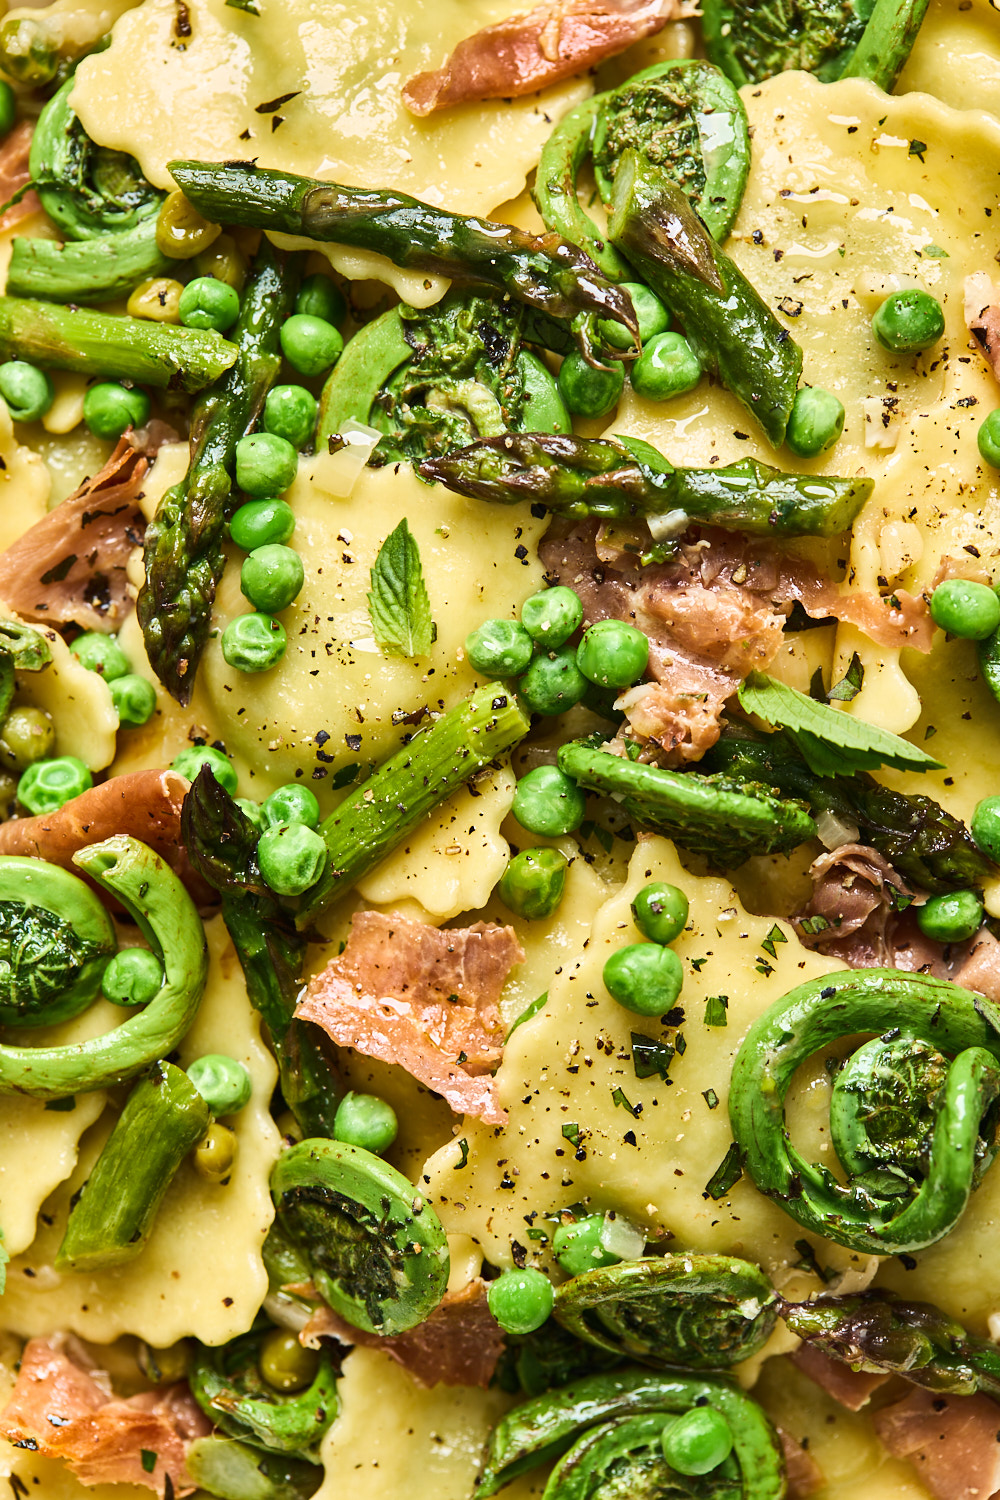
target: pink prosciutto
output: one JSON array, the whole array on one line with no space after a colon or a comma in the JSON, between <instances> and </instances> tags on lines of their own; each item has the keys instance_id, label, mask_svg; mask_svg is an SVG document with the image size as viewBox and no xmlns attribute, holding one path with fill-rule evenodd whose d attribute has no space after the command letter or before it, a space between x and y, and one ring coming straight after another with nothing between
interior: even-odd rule
<instances>
[{"instance_id":1,"label":"pink prosciutto","mask_svg":"<svg viewBox=\"0 0 1000 1500\"><path fill-rule=\"evenodd\" d=\"M985 272L977 272L966 278L964 286L965 300L965 320L974 340L996 376L1000 380L1000 291Z\"/></svg>"},{"instance_id":2,"label":"pink prosciutto","mask_svg":"<svg viewBox=\"0 0 1000 1500\"><path fill-rule=\"evenodd\" d=\"M30 120L20 120L0 144L0 206L10 201L30 180L29 157L34 126ZM35 192L28 192L15 204L6 209L0 216L0 230L8 230L20 220L40 211L41 206Z\"/></svg>"},{"instance_id":3,"label":"pink prosciutto","mask_svg":"<svg viewBox=\"0 0 1000 1500\"><path fill-rule=\"evenodd\" d=\"M403 102L411 113L419 117L456 105L490 99L518 97L546 88L624 51L635 42L662 29L671 20L694 13L694 7L683 0L549 0L527 12L517 13L462 40L440 69L415 75L402 89Z\"/></svg>"},{"instance_id":4,"label":"pink prosciutto","mask_svg":"<svg viewBox=\"0 0 1000 1500\"><path fill-rule=\"evenodd\" d=\"M490 1072L501 1061L504 1030L497 1003L508 972L525 957L513 929L479 922L465 929L442 929L396 916L369 911L354 914L347 948L310 981L295 1014L322 1027L336 1043L402 1066L421 1082L442 1095L456 1112L475 1115L499 1125L506 1121Z\"/></svg>"},{"instance_id":5,"label":"pink prosciutto","mask_svg":"<svg viewBox=\"0 0 1000 1500\"><path fill-rule=\"evenodd\" d=\"M885 1449L894 1456L910 1460L921 1482L936 1500L989 1500L1000 1488L1000 1406L986 1395L947 1396L916 1387L901 1401L878 1412L873 1419L876 1432Z\"/></svg>"}]
</instances>

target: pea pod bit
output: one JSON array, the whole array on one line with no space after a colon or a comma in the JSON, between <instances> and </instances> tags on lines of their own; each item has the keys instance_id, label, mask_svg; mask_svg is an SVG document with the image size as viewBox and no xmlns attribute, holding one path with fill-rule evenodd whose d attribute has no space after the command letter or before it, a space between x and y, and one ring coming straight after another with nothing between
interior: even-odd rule
<instances>
[{"instance_id":1,"label":"pea pod bit","mask_svg":"<svg viewBox=\"0 0 1000 1500\"><path fill-rule=\"evenodd\" d=\"M150 1004L107 1034L70 1045L21 1048L0 1044L0 1093L22 1093L42 1099L58 1099L123 1083L171 1052L191 1027L207 980L207 946L201 920L183 884L164 861L140 841L121 834L75 853L74 863L103 889L114 895L136 922L163 967L163 982Z\"/></svg>"},{"instance_id":2,"label":"pea pod bit","mask_svg":"<svg viewBox=\"0 0 1000 1500\"><path fill-rule=\"evenodd\" d=\"M318 1463L320 1441L338 1413L336 1379L328 1353L320 1355L313 1378L302 1388L286 1394L270 1386L261 1371L261 1350L274 1329L264 1318L251 1331L218 1348L198 1345L189 1373L190 1390L201 1409L222 1432L257 1449ZM311 1356L299 1346L304 1360Z\"/></svg>"},{"instance_id":3,"label":"pea pod bit","mask_svg":"<svg viewBox=\"0 0 1000 1500\"><path fill-rule=\"evenodd\" d=\"M558 768L584 788L613 796L627 816L639 826L668 836L686 849L705 855L717 867L734 868L754 854L785 852L815 836L815 824L800 802L776 796L767 785L738 781L723 774L709 776L665 770L624 759L584 742L570 742L559 749Z\"/></svg>"},{"instance_id":4,"label":"pea pod bit","mask_svg":"<svg viewBox=\"0 0 1000 1500\"><path fill-rule=\"evenodd\" d=\"M442 1300L450 1268L447 1240L436 1214L400 1173L372 1153L342 1142L318 1139L302 1141L279 1157L270 1180L278 1223L309 1262L312 1278L326 1302L351 1325L383 1336L402 1332L422 1322Z\"/></svg>"},{"instance_id":5,"label":"pea pod bit","mask_svg":"<svg viewBox=\"0 0 1000 1500\"><path fill-rule=\"evenodd\" d=\"M491 761L525 737L531 722L510 690L487 686L478 689L426 729L419 732L408 745L377 769L364 785L349 795L319 828L330 854L325 873L309 893L298 919L299 929L307 927L328 903L345 892L394 849L438 805Z\"/></svg>"},{"instance_id":6,"label":"pea pod bit","mask_svg":"<svg viewBox=\"0 0 1000 1500\"><path fill-rule=\"evenodd\" d=\"M32 236L14 239L6 289L13 295L77 304L98 303L127 295L138 282L167 272L171 265L156 246L156 217L164 195L144 178L135 159L125 153L97 147L85 131L69 100L76 80L70 77L43 107L33 132L29 164L32 181L44 208L64 236L65 244Z\"/></svg>"},{"instance_id":7,"label":"pea pod bit","mask_svg":"<svg viewBox=\"0 0 1000 1500\"><path fill-rule=\"evenodd\" d=\"M46 861L30 857L0 856L0 1003L0 1023L21 1028L54 1025L78 1015L90 1005L100 991L102 974L117 945L111 920L97 896L78 877Z\"/></svg>"},{"instance_id":8,"label":"pea pod bit","mask_svg":"<svg viewBox=\"0 0 1000 1500\"><path fill-rule=\"evenodd\" d=\"M733 1257L689 1254L667 1254L588 1270L563 1283L557 1290L554 1311L555 1319L574 1336L597 1347L657 1366L678 1366L691 1370L720 1369L757 1354L772 1333L777 1313L772 1287L758 1267Z\"/></svg>"},{"instance_id":9,"label":"pea pod bit","mask_svg":"<svg viewBox=\"0 0 1000 1500\"><path fill-rule=\"evenodd\" d=\"M510 296L567 327L588 360L606 351L615 359L622 356L603 344L599 328L602 319L620 324L633 339L638 335L631 300L597 272L592 262L573 245L550 236L540 239L520 230L435 208L403 194L348 187L239 163L173 161L168 168L190 202L210 221L274 230L378 252L398 266L450 278L457 285L480 286Z\"/></svg>"},{"instance_id":10,"label":"pea pod bit","mask_svg":"<svg viewBox=\"0 0 1000 1500\"><path fill-rule=\"evenodd\" d=\"M6 296L0 298L0 359L22 358L46 368L67 370L91 376L130 380L150 386L194 393L211 384L234 364L237 350L216 332L176 327L147 320L98 312L84 307L66 307L50 302Z\"/></svg>"},{"instance_id":11,"label":"pea pod bit","mask_svg":"<svg viewBox=\"0 0 1000 1500\"><path fill-rule=\"evenodd\" d=\"M964 1327L932 1304L904 1301L882 1290L858 1296L827 1298L800 1304L782 1304L781 1313L790 1330L831 1358L871 1373L895 1374L934 1392L966 1396L979 1391L997 1399L1000 1394L1000 1352L992 1341L972 1335Z\"/></svg>"},{"instance_id":12,"label":"pea pod bit","mask_svg":"<svg viewBox=\"0 0 1000 1500\"><path fill-rule=\"evenodd\" d=\"M628 1370L582 1378L560 1389L551 1390L510 1411L491 1431L475 1500L486 1500L516 1477L556 1458L561 1458L543 1493L543 1500L569 1500L600 1493L606 1481L623 1479L622 1495L645 1493L650 1469L655 1482L649 1493L692 1493L663 1459L661 1440L666 1421L693 1409L710 1408L724 1418L732 1434L731 1467L716 1476L726 1482L710 1492L728 1500L781 1500L786 1493L784 1463L777 1434L762 1409L738 1388L710 1377Z\"/></svg>"},{"instance_id":13,"label":"pea pod bit","mask_svg":"<svg viewBox=\"0 0 1000 1500\"><path fill-rule=\"evenodd\" d=\"M460 494L498 504L541 503L553 513L574 519L590 517L605 520L669 519L671 536L693 523L700 522L760 536L837 536L848 530L875 487L871 479L786 473L750 458L719 469L674 468L653 446L636 439L608 440L536 433L479 440L463 449L426 460L419 468L423 477L438 480Z\"/></svg>"},{"instance_id":14,"label":"pea pod bit","mask_svg":"<svg viewBox=\"0 0 1000 1500\"><path fill-rule=\"evenodd\" d=\"M802 350L730 258L716 244L691 207L685 193L631 149L621 155L614 182L614 205L607 232L612 242L637 269L647 284L676 316L703 369L715 376L742 402L776 448L783 442L802 371Z\"/></svg>"},{"instance_id":15,"label":"pea pod bit","mask_svg":"<svg viewBox=\"0 0 1000 1500\"><path fill-rule=\"evenodd\" d=\"M804 1227L864 1254L893 1255L922 1249L949 1234L962 1216L970 1195L993 1161L997 1146L997 1097L1000 1092L1000 1014L990 1002L945 980L882 969L860 969L817 978L789 992L754 1023L740 1049L731 1075L730 1116L736 1146L755 1185ZM784 1106L795 1070L815 1053L844 1037L875 1034L875 1038L857 1047L835 1076L830 1109L830 1138L848 1181L841 1184L824 1165L807 1162L789 1141Z\"/></svg>"},{"instance_id":16,"label":"pea pod bit","mask_svg":"<svg viewBox=\"0 0 1000 1500\"><path fill-rule=\"evenodd\" d=\"M130 1263L144 1250L163 1198L186 1154L207 1131L211 1118L209 1108L182 1070L167 1062L157 1062L133 1089L71 1213L55 1261L56 1270L93 1273Z\"/></svg>"},{"instance_id":17,"label":"pea pod bit","mask_svg":"<svg viewBox=\"0 0 1000 1500\"><path fill-rule=\"evenodd\" d=\"M186 1445L185 1466L203 1492L222 1500L309 1500L322 1483L323 1469L306 1461L271 1453L264 1454L246 1444L227 1438L210 1436L195 1439Z\"/></svg>"}]
</instances>

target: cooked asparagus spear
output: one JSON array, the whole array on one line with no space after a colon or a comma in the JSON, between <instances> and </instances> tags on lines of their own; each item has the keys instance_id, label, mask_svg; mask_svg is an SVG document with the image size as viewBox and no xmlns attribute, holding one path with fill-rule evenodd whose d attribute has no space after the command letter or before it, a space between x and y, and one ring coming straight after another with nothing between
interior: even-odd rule
<instances>
[{"instance_id":1,"label":"cooked asparagus spear","mask_svg":"<svg viewBox=\"0 0 1000 1500\"><path fill-rule=\"evenodd\" d=\"M603 277L584 253L554 234L537 238L520 230L433 207L402 193L353 188L257 167L252 163L173 161L169 168L185 196L210 220L295 234L379 252L399 266L448 277L455 283L489 288L510 296L571 327L583 354L593 360L603 348L598 326L602 319L619 323L636 339L637 327L630 298ZM622 358L620 351L608 351L613 357Z\"/></svg>"},{"instance_id":2,"label":"cooked asparagus spear","mask_svg":"<svg viewBox=\"0 0 1000 1500\"><path fill-rule=\"evenodd\" d=\"M194 404L191 428L191 462L184 480L164 495L145 538L146 580L136 605L150 663L162 682L180 703L189 701L199 660L208 637L212 605L225 564L223 530L232 499L236 443L253 425L280 367L279 329L293 307L300 257L287 261L264 240L245 289L240 316L232 334L233 367Z\"/></svg>"},{"instance_id":3,"label":"cooked asparagus spear","mask_svg":"<svg viewBox=\"0 0 1000 1500\"><path fill-rule=\"evenodd\" d=\"M888 93L892 91L914 45L929 4L929 0L877 0L861 39L843 71L842 76L868 78Z\"/></svg>"},{"instance_id":4,"label":"cooked asparagus spear","mask_svg":"<svg viewBox=\"0 0 1000 1500\"><path fill-rule=\"evenodd\" d=\"M451 453L425 461L419 470L425 478L437 479L461 494L497 503L540 502L556 514L572 518L629 519L678 513L678 517L765 536L837 536L848 529L873 490L872 479L788 474L750 458L719 469L673 469L652 446L632 439L617 441L561 435L511 433L499 438L485 438Z\"/></svg>"},{"instance_id":5,"label":"cooked asparagus spear","mask_svg":"<svg viewBox=\"0 0 1000 1500\"><path fill-rule=\"evenodd\" d=\"M130 380L154 387L170 387L194 394L218 379L236 362L237 348L215 331L173 326L127 316L116 316L78 307L64 307L51 302L0 296L0 359L24 359L45 367L72 371L88 375Z\"/></svg>"}]
</instances>

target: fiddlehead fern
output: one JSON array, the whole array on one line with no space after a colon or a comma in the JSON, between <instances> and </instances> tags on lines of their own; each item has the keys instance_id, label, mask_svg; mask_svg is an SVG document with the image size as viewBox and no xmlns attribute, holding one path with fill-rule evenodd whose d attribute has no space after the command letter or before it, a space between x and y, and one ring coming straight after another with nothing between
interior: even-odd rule
<instances>
[{"instance_id":1,"label":"fiddlehead fern","mask_svg":"<svg viewBox=\"0 0 1000 1500\"><path fill-rule=\"evenodd\" d=\"M734 1061L729 1113L735 1139L754 1184L803 1226L861 1253L890 1255L925 1248L952 1230L996 1152L1000 1085L1000 1014L987 1000L948 982L892 970L861 969L816 979L789 992L752 1026ZM812 1055L842 1038L876 1032L876 1037L856 1050L835 1079L830 1113L831 1139L849 1181L843 1185L822 1165L806 1161L788 1139L783 1107L796 1069Z\"/></svg>"},{"instance_id":2,"label":"fiddlehead fern","mask_svg":"<svg viewBox=\"0 0 1000 1500\"><path fill-rule=\"evenodd\" d=\"M703 1370L723 1368L757 1353L771 1334L777 1314L772 1287L758 1267L733 1257L677 1253L643 1259L587 1271L572 1278L557 1289L554 1315L558 1322L578 1338L613 1352L658 1366Z\"/></svg>"},{"instance_id":3,"label":"fiddlehead fern","mask_svg":"<svg viewBox=\"0 0 1000 1500\"><path fill-rule=\"evenodd\" d=\"M78 877L47 861L19 856L1 856L0 861L0 1023L23 1028L52 1025L72 1018L87 1008L99 993L102 972L118 946L112 922L98 898Z\"/></svg>"},{"instance_id":4,"label":"fiddlehead fern","mask_svg":"<svg viewBox=\"0 0 1000 1500\"><path fill-rule=\"evenodd\" d=\"M305 1388L284 1395L267 1383L261 1372L261 1348L273 1328L264 1320L247 1333L216 1349L199 1345L188 1376L191 1391L204 1413L226 1434L265 1451L318 1463L320 1440L338 1413L336 1375L327 1352L320 1355L315 1375Z\"/></svg>"},{"instance_id":5,"label":"fiddlehead fern","mask_svg":"<svg viewBox=\"0 0 1000 1500\"><path fill-rule=\"evenodd\" d=\"M305 1256L318 1289L331 1308L355 1327L385 1335L406 1331L424 1320L443 1298L449 1271L447 1240L437 1216L401 1174L373 1154L339 1141L316 1139L301 1142L280 1156L271 1177L271 1191L280 1228Z\"/></svg>"},{"instance_id":6,"label":"fiddlehead fern","mask_svg":"<svg viewBox=\"0 0 1000 1500\"><path fill-rule=\"evenodd\" d=\"M543 1500L648 1500L676 1495L725 1500L780 1500L785 1492L784 1467L776 1434L764 1412L748 1397L725 1381L693 1376L625 1370L587 1377L538 1397L511 1411L492 1431L475 1500L485 1500L522 1473L562 1456L545 1487ZM663 1456L663 1435L677 1418L694 1409L710 1408L726 1422L732 1438L732 1454L711 1473L692 1478L677 1471Z\"/></svg>"}]
</instances>

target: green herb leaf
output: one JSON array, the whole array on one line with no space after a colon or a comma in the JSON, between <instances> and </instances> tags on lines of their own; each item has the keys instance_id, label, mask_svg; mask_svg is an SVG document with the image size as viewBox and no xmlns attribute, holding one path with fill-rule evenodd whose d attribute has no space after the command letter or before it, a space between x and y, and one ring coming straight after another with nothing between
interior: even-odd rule
<instances>
[{"instance_id":1,"label":"green herb leaf","mask_svg":"<svg viewBox=\"0 0 1000 1500\"><path fill-rule=\"evenodd\" d=\"M458 1170L463 1168L467 1165L469 1157L469 1148L467 1138L460 1138L457 1142L461 1154L461 1158L460 1162L456 1164L454 1170Z\"/></svg>"},{"instance_id":2,"label":"green herb leaf","mask_svg":"<svg viewBox=\"0 0 1000 1500\"><path fill-rule=\"evenodd\" d=\"M382 545L371 572L371 590L368 594L369 614L375 639L382 650L388 654L410 657L427 656L436 634L431 615L430 603L423 577L419 549L404 517Z\"/></svg>"},{"instance_id":3,"label":"green herb leaf","mask_svg":"<svg viewBox=\"0 0 1000 1500\"><path fill-rule=\"evenodd\" d=\"M658 1075L664 1082L668 1081L669 1068L675 1053L675 1047L668 1042L661 1042L639 1033L631 1032L633 1070L637 1079L644 1079Z\"/></svg>"},{"instance_id":4,"label":"green herb leaf","mask_svg":"<svg viewBox=\"0 0 1000 1500\"><path fill-rule=\"evenodd\" d=\"M908 156L917 156L922 164L924 161L924 153L929 149L927 143L915 138L909 141L908 152Z\"/></svg>"},{"instance_id":5,"label":"green herb leaf","mask_svg":"<svg viewBox=\"0 0 1000 1500\"><path fill-rule=\"evenodd\" d=\"M717 1201L727 1194L743 1174L743 1169L739 1146L734 1141L719 1167L706 1185L705 1196Z\"/></svg>"},{"instance_id":6,"label":"green herb leaf","mask_svg":"<svg viewBox=\"0 0 1000 1500\"><path fill-rule=\"evenodd\" d=\"M784 944L788 942L788 938L779 925L775 923L761 944L762 949L769 954L772 958L776 958L776 944Z\"/></svg>"},{"instance_id":7,"label":"green herb leaf","mask_svg":"<svg viewBox=\"0 0 1000 1500\"><path fill-rule=\"evenodd\" d=\"M841 701L848 702L858 695L863 685L865 669L858 653L854 653L844 678L834 685L827 696L829 701ZM815 693L809 696L816 697Z\"/></svg>"},{"instance_id":8,"label":"green herb leaf","mask_svg":"<svg viewBox=\"0 0 1000 1500\"><path fill-rule=\"evenodd\" d=\"M786 731L815 775L828 777L878 769L883 766L920 771L943 767L941 763L905 740L840 710L816 702L808 696L762 673L752 672L738 690L739 703L747 712L755 714L772 726Z\"/></svg>"},{"instance_id":9,"label":"green herb leaf","mask_svg":"<svg viewBox=\"0 0 1000 1500\"><path fill-rule=\"evenodd\" d=\"M141 1467L145 1473L152 1473L155 1469L158 1455L154 1450L140 1449Z\"/></svg>"},{"instance_id":10,"label":"green herb leaf","mask_svg":"<svg viewBox=\"0 0 1000 1500\"><path fill-rule=\"evenodd\" d=\"M612 1103L617 1107L621 1107L627 1110L634 1117L637 1119L642 1109L642 1105L633 1105L628 1099L624 1092L620 1087L616 1087L612 1092Z\"/></svg>"},{"instance_id":11,"label":"green herb leaf","mask_svg":"<svg viewBox=\"0 0 1000 1500\"><path fill-rule=\"evenodd\" d=\"M714 1089L710 1088L701 1093L706 1102L710 1110L714 1110L718 1107L719 1101L719 1097Z\"/></svg>"},{"instance_id":12,"label":"green herb leaf","mask_svg":"<svg viewBox=\"0 0 1000 1500\"><path fill-rule=\"evenodd\" d=\"M260 16L260 11L254 0L224 0L227 7L238 9L255 16Z\"/></svg>"},{"instance_id":13,"label":"green herb leaf","mask_svg":"<svg viewBox=\"0 0 1000 1500\"><path fill-rule=\"evenodd\" d=\"M706 997L704 1019L704 1025L714 1027L727 1027L728 995L721 995Z\"/></svg>"},{"instance_id":14,"label":"green herb leaf","mask_svg":"<svg viewBox=\"0 0 1000 1500\"><path fill-rule=\"evenodd\" d=\"M580 1146L580 1130L578 1122L570 1122L562 1126L562 1136L569 1141L575 1147Z\"/></svg>"}]
</instances>

